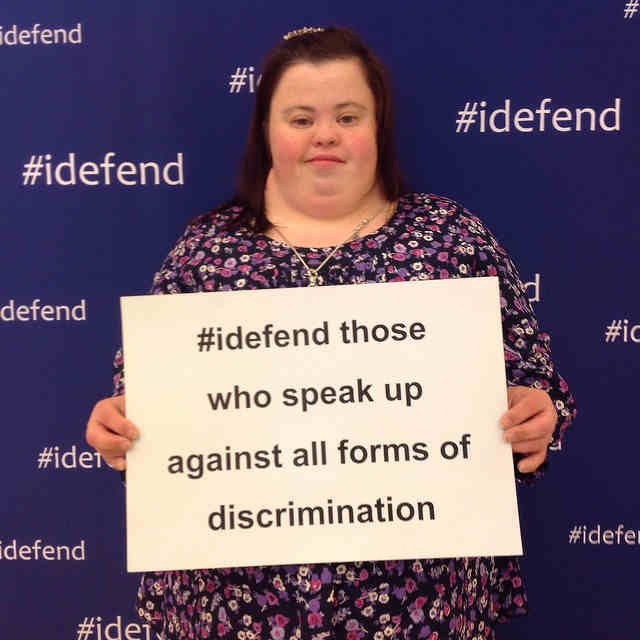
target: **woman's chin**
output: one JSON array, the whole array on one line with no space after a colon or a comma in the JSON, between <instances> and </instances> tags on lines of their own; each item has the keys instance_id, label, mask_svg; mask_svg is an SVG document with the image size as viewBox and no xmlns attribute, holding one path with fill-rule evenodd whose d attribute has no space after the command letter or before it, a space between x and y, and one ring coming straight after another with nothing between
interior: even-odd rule
<instances>
[{"instance_id":1,"label":"woman's chin","mask_svg":"<svg viewBox=\"0 0 640 640\"><path fill-rule=\"evenodd\" d=\"M319 198L325 199L330 198L338 198L347 194L344 189L332 182L320 180L315 182L311 185L308 193L310 199Z\"/></svg>"}]
</instances>

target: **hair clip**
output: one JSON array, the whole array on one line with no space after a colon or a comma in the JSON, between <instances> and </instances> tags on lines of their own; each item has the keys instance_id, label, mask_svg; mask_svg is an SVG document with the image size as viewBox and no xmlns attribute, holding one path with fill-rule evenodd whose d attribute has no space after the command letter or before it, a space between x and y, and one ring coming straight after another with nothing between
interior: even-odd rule
<instances>
[{"instance_id":1,"label":"hair clip","mask_svg":"<svg viewBox=\"0 0 640 640\"><path fill-rule=\"evenodd\" d=\"M317 27L306 27L305 27L291 31L284 35L283 38L285 40L289 40L295 37L309 33L323 32L326 29Z\"/></svg>"}]
</instances>

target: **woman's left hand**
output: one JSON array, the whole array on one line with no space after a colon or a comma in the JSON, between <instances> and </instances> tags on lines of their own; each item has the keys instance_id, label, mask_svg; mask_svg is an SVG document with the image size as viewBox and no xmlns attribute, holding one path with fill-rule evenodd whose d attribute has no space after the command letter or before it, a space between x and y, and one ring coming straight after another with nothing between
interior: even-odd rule
<instances>
[{"instance_id":1,"label":"woman's left hand","mask_svg":"<svg viewBox=\"0 0 640 640\"><path fill-rule=\"evenodd\" d=\"M513 386L507 388L509 409L502 416L500 421L504 431L504 439L512 445L513 452L525 455L518 463L518 470L523 473L532 473L545 461L549 444L557 421L557 414L552 401L547 393L538 389L522 386Z\"/></svg>"}]
</instances>

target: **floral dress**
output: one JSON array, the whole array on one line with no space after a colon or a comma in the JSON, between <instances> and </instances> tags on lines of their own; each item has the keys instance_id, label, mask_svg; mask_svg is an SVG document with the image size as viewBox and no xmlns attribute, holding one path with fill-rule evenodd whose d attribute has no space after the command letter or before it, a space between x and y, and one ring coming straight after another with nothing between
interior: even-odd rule
<instances>
[{"instance_id":1,"label":"floral dress","mask_svg":"<svg viewBox=\"0 0 640 640\"><path fill-rule=\"evenodd\" d=\"M495 638L495 624L526 613L527 601L518 560L505 557L426 559L151 572L142 575L137 598L137 613L165 640L216 638L228 640L319 640L452 639L467 640ZM516 270L509 257L478 218L450 199L428 194L414 193L401 197L390 220L372 234L358 238L340 248L319 273L318 284L327 285L499 275L506 374L508 384L532 386L548 392L559 415L553 442L557 445L575 414L574 401L563 378L558 374L551 359L548 335L540 330ZM153 294L309 286L302 264L286 244L231 223L243 209L233 206L202 216L191 223L168 255L153 282ZM319 266L331 248L297 248L310 268ZM122 352L116 354L115 394L125 393ZM546 463L533 474L515 473L520 482L532 482L542 475Z\"/></svg>"}]
</instances>

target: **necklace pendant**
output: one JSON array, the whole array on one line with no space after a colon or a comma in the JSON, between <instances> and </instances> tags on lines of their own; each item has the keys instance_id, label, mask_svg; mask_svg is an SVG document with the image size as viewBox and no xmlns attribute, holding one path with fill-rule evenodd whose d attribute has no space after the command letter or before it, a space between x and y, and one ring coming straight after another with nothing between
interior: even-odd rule
<instances>
[{"instance_id":1,"label":"necklace pendant","mask_svg":"<svg viewBox=\"0 0 640 640\"><path fill-rule=\"evenodd\" d=\"M308 268L307 275L309 279L309 286L317 286L317 282L318 276L317 271Z\"/></svg>"}]
</instances>

